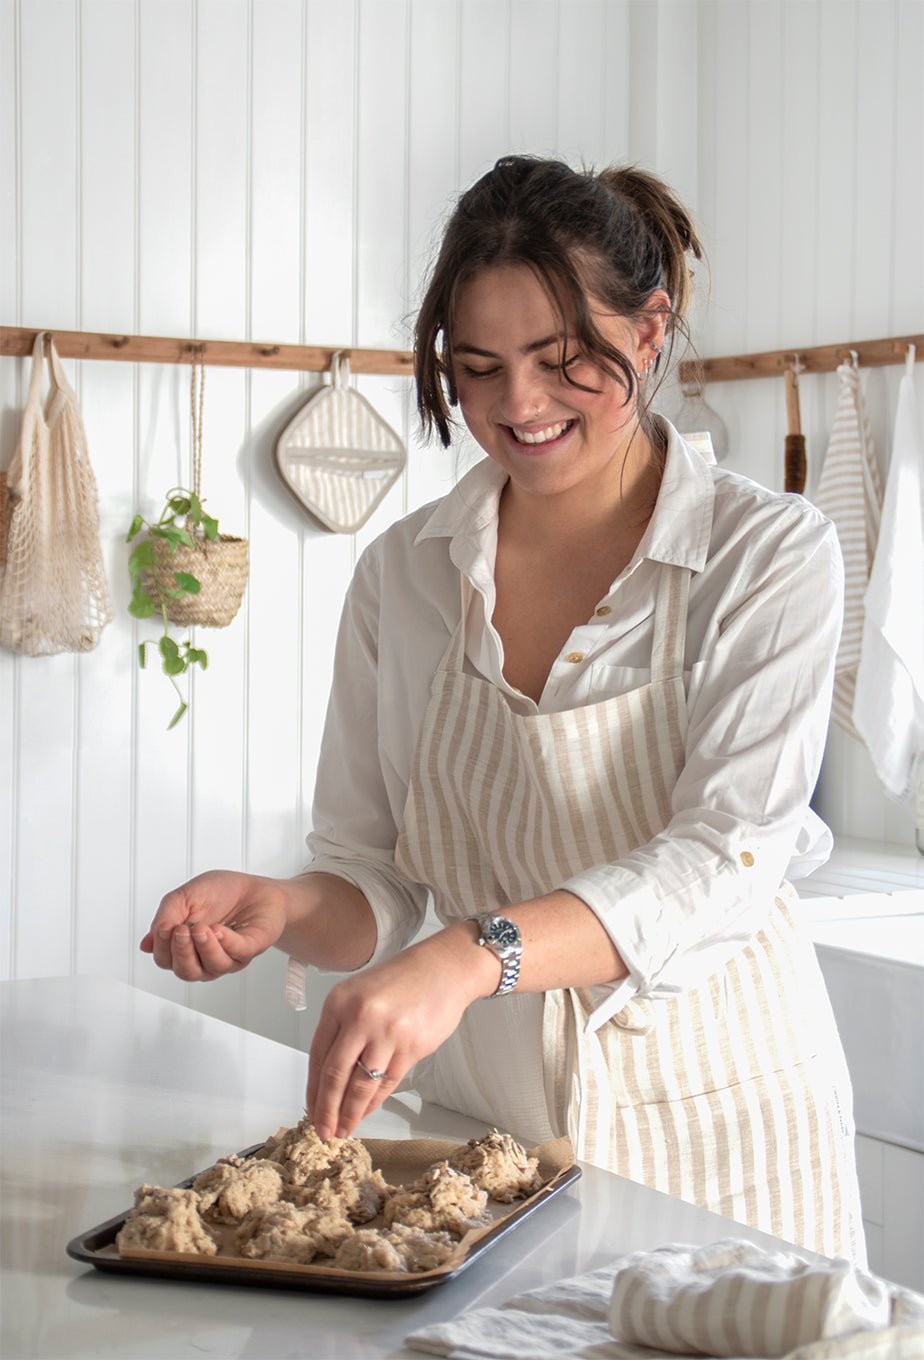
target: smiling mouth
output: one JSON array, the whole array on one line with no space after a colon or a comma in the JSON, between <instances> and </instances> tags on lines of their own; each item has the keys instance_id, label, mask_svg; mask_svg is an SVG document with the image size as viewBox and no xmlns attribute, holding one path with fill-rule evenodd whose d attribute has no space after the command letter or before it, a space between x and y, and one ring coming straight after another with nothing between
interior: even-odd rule
<instances>
[{"instance_id":1,"label":"smiling mouth","mask_svg":"<svg viewBox=\"0 0 924 1360\"><path fill-rule=\"evenodd\" d=\"M538 430L529 430L519 427L508 427L517 443L527 445L542 445L553 441L559 438L573 426L575 420L568 420L551 424Z\"/></svg>"}]
</instances>

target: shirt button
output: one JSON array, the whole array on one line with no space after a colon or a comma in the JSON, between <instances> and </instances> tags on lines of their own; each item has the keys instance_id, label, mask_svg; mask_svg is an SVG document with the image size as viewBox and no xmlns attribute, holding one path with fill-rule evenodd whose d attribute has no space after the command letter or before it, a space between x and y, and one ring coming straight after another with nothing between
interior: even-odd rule
<instances>
[{"instance_id":1,"label":"shirt button","mask_svg":"<svg viewBox=\"0 0 924 1360\"><path fill-rule=\"evenodd\" d=\"M755 856L749 851L745 851L740 854L740 862L746 867L752 867L755 862Z\"/></svg>"},{"instance_id":2,"label":"shirt button","mask_svg":"<svg viewBox=\"0 0 924 1360\"><path fill-rule=\"evenodd\" d=\"M585 653L578 651L575 651L568 653L565 659L570 663L578 663L584 660Z\"/></svg>"},{"instance_id":3,"label":"shirt button","mask_svg":"<svg viewBox=\"0 0 924 1360\"><path fill-rule=\"evenodd\" d=\"M604 604L596 608L595 613L598 616L605 616L611 614L612 610L610 606Z\"/></svg>"}]
</instances>

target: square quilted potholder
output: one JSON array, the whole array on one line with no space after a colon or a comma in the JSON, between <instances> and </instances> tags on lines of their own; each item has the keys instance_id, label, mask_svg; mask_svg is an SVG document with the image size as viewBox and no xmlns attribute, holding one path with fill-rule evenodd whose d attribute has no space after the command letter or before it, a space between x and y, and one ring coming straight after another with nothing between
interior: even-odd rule
<instances>
[{"instance_id":1,"label":"square quilted potholder","mask_svg":"<svg viewBox=\"0 0 924 1360\"><path fill-rule=\"evenodd\" d=\"M349 361L338 353L333 360L330 385L322 387L302 406L276 441L275 456L280 475L305 509L325 527L338 533L352 533L361 528L399 477L406 464L406 448L398 435L359 392L349 386Z\"/></svg>"}]
</instances>

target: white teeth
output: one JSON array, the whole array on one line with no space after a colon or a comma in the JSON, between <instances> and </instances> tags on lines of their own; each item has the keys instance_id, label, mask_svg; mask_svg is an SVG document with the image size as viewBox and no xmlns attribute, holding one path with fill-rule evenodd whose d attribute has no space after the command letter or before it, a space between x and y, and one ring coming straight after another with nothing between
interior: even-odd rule
<instances>
[{"instance_id":1,"label":"white teeth","mask_svg":"<svg viewBox=\"0 0 924 1360\"><path fill-rule=\"evenodd\" d=\"M545 428L539 431L529 431L515 427L511 427L518 441L528 444L541 444L558 437L568 428L570 422L566 421Z\"/></svg>"}]
</instances>

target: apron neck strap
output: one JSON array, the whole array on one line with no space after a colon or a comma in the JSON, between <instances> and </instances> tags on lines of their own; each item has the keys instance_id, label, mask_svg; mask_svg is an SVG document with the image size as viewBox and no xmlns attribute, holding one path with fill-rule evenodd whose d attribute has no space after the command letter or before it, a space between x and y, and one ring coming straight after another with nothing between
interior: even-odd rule
<instances>
[{"instance_id":1,"label":"apron neck strap","mask_svg":"<svg viewBox=\"0 0 924 1360\"><path fill-rule=\"evenodd\" d=\"M692 572L690 568L671 564L661 564L655 610L651 670L651 682L669 679L683 674L688 598Z\"/></svg>"}]
</instances>

